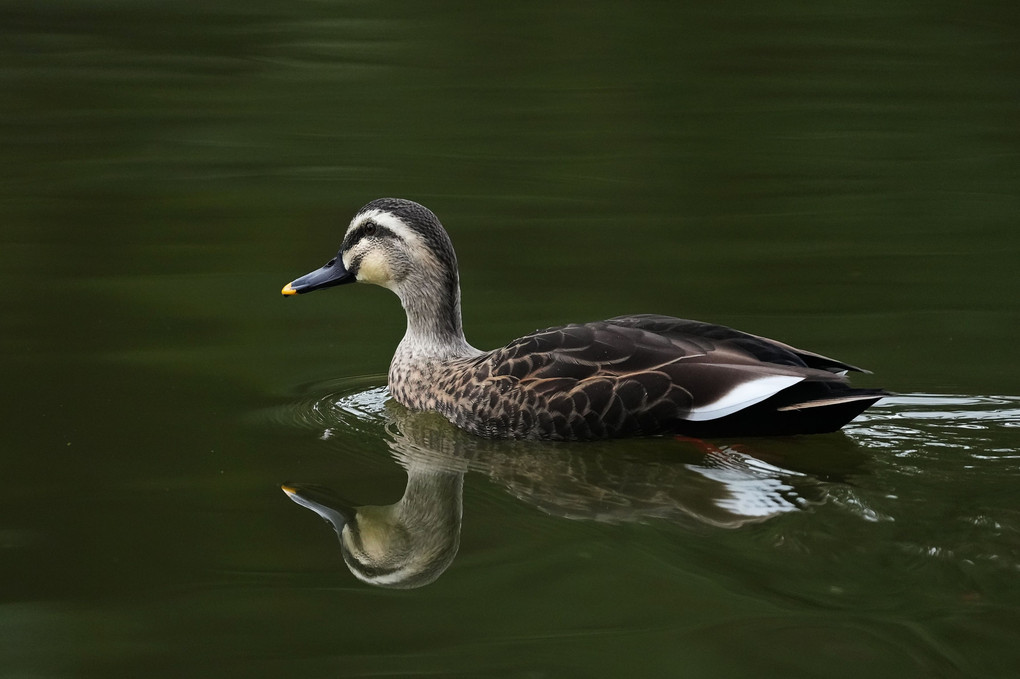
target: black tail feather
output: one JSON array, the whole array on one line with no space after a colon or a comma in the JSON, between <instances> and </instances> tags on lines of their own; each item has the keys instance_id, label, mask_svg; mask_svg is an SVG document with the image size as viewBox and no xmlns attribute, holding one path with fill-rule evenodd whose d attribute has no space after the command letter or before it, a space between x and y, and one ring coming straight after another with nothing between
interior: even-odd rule
<instances>
[{"instance_id":1,"label":"black tail feather","mask_svg":"<svg viewBox=\"0 0 1020 679\"><path fill-rule=\"evenodd\" d=\"M680 421L676 433L700 438L730 436L779 436L836 432L876 402L891 393L881 389L854 389L839 383L807 382L784 390L761 402L722 418L703 421Z\"/></svg>"}]
</instances>

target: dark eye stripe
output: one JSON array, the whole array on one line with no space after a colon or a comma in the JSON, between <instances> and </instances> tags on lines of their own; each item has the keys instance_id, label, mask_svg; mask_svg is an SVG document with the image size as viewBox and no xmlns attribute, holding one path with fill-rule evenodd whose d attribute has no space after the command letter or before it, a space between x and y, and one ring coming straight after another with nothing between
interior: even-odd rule
<instances>
[{"instance_id":1,"label":"dark eye stripe","mask_svg":"<svg viewBox=\"0 0 1020 679\"><path fill-rule=\"evenodd\" d=\"M365 237L382 238L390 238L398 240L402 240L402 238L394 232L386 227L374 222L369 221L362 224L357 228L348 234L341 246L342 251L348 250Z\"/></svg>"}]
</instances>

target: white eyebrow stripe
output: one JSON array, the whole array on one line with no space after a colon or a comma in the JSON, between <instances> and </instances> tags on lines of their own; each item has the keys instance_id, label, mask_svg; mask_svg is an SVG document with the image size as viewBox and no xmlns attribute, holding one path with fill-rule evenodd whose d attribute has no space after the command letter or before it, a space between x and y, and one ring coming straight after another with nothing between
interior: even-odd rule
<instances>
[{"instance_id":1,"label":"white eyebrow stripe","mask_svg":"<svg viewBox=\"0 0 1020 679\"><path fill-rule=\"evenodd\" d=\"M409 243L420 244L421 240L419 236L414 230L409 227L399 218L387 211L376 209L361 213L350 226L348 232L358 227L366 221L370 220L388 229Z\"/></svg>"}]
</instances>

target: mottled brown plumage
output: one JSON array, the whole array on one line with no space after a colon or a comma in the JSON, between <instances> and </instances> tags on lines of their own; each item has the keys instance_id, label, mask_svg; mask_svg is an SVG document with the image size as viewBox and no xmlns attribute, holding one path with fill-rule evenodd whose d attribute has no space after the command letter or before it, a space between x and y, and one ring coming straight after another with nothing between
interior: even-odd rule
<instances>
[{"instance_id":1,"label":"mottled brown plumage","mask_svg":"<svg viewBox=\"0 0 1020 679\"><path fill-rule=\"evenodd\" d=\"M835 431L884 395L884 391L849 388L845 373L859 368L777 342L721 326L657 315L623 316L604 321L550 328L520 338L497 350L482 352L470 346L463 337L456 257L447 234L433 214L414 202L383 198L365 206L352 221L338 256L323 268L287 285L284 294L296 294L356 280L376 283L392 289L400 298L408 317L408 329L391 363L388 380L392 397L413 410L436 410L461 428L485 437L577 440L670 433L698 436L743 435L778 435Z\"/></svg>"}]
</instances>

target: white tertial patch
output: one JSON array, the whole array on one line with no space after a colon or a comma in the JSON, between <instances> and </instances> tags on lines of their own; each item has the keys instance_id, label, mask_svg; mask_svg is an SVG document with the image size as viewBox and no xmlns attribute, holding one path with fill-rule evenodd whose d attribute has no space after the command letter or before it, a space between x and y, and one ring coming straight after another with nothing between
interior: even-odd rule
<instances>
[{"instance_id":1,"label":"white tertial patch","mask_svg":"<svg viewBox=\"0 0 1020 679\"><path fill-rule=\"evenodd\" d=\"M795 376L774 375L762 377L740 384L715 401L692 408L686 419L690 421L699 421L712 420L727 416L752 405L756 404L801 381L805 377Z\"/></svg>"}]
</instances>

